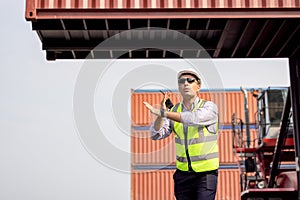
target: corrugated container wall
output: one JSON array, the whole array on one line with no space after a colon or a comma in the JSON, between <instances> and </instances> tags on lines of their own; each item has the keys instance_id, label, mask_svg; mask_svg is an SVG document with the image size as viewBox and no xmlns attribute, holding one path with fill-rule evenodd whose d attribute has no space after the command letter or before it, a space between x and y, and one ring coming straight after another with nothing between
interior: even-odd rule
<instances>
[{"instance_id":1,"label":"corrugated container wall","mask_svg":"<svg viewBox=\"0 0 300 200\"><path fill-rule=\"evenodd\" d=\"M245 119L244 110L244 98L242 92L238 91L230 91L218 92L214 91L210 92L205 91L200 93L199 97L207 100L211 100L217 104L219 111L219 122L220 126L230 126L232 119L232 114L236 112L236 116L244 120ZM151 105L155 105L159 106L163 96L160 92L137 92L132 94L131 100L132 100L131 116L132 122L132 126L149 126L153 119L148 111L145 107L143 103L145 101L149 102ZM248 98L249 116L250 124L255 124L255 113L257 109L256 100L251 94L252 93L248 92ZM181 100L178 93L173 92L170 96L171 101L175 104Z\"/></svg>"},{"instance_id":2,"label":"corrugated container wall","mask_svg":"<svg viewBox=\"0 0 300 200\"><path fill-rule=\"evenodd\" d=\"M145 108L143 102L146 101L153 105L159 106L163 96L160 92L140 91L132 92L131 101L132 106L131 111L132 126L131 137L131 164L132 168L131 181L131 200L171 200L175 199L173 188L173 175L175 167L175 160L176 156L175 152L174 137L173 135L162 140L154 141L150 138L149 126L155 118ZM216 200L236 200L240 199L240 181L238 165L235 156L233 146L233 134L231 128L231 115L235 112L237 117L244 119L244 100L242 92L237 90L231 91L213 91L212 92L204 91L200 92L200 97L207 100L211 100L217 104L219 109L220 126L218 144L219 142L219 152L220 162L219 179ZM255 124L256 100L248 92L249 103L250 123ZM175 103L181 101L177 92L171 92L170 97L172 102ZM250 133L252 142L256 140L257 133L253 125ZM246 140L246 136L244 132L242 140ZM255 142L250 143L253 146Z\"/></svg>"},{"instance_id":3,"label":"corrugated container wall","mask_svg":"<svg viewBox=\"0 0 300 200\"><path fill-rule=\"evenodd\" d=\"M149 130L133 130L131 137L131 162L132 166L138 166L142 165L144 166L149 165L164 166L175 165L175 160L176 156L175 151L174 137L173 134L167 138L162 140L154 141L149 138L150 134ZM236 158L234 153L232 139L233 141L233 135L231 130L219 130L219 137L218 141L219 145L219 152L220 164L236 164L237 162ZM252 141L256 141L257 134L256 130L251 129L250 132L250 137ZM253 147L254 143L252 142L250 147ZM244 140L246 140L246 136L244 133Z\"/></svg>"},{"instance_id":4,"label":"corrugated container wall","mask_svg":"<svg viewBox=\"0 0 300 200\"><path fill-rule=\"evenodd\" d=\"M175 200L173 188L174 187L173 176L174 170L158 170L156 171L147 172L143 171L136 171L131 174L131 200ZM217 191L216 196L216 200L240 200L240 185L239 181L240 179L238 170L234 170L228 169L222 170L222 168L219 172Z\"/></svg>"}]
</instances>

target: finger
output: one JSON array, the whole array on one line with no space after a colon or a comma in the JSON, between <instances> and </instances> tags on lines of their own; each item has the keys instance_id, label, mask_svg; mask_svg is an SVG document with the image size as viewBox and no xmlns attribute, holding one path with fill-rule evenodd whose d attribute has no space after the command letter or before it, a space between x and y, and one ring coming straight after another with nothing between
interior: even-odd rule
<instances>
[{"instance_id":1,"label":"finger","mask_svg":"<svg viewBox=\"0 0 300 200\"><path fill-rule=\"evenodd\" d=\"M166 92L167 97L170 98L170 92Z\"/></svg>"},{"instance_id":2,"label":"finger","mask_svg":"<svg viewBox=\"0 0 300 200\"><path fill-rule=\"evenodd\" d=\"M166 109L166 104L165 103L168 98L167 92L166 94L165 92L164 97L161 103L161 108Z\"/></svg>"},{"instance_id":3,"label":"finger","mask_svg":"<svg viewBox=\"0 0 300 200\"><path fill-rule=\"evenodd\" d=\"M169 97L168 92L166 92L164 97L164 101L166 101Z\"/></svg>"}]
</instances>

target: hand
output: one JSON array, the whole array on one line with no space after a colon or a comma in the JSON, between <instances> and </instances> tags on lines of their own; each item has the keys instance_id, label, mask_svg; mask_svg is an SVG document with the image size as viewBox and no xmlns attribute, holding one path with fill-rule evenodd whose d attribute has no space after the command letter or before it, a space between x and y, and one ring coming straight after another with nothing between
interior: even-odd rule
<instances>
[{"instance_id":1,"label":"hand","mask_svg":"<svg viewBox=\"0 0 300 200\"><path fill-rule=\"evenodd\" d=\"M169 94L166 92L164 95L164 97L161 103L161 108L164 110L168 109L166 107L166 102L168 98L169 100Z\"/></svg>"},{"instance_id":2,"label":"hand","mask_svg":"<svg viewBox=\"0 0 300 200\"><path fill-rule=\"evenodd\" d=\"M150 110L150 112L157 116L161 117L161 114L160 109L155 108L148 103L149 102L143 102L146 107Z\"/></svg>"}]
</instances>

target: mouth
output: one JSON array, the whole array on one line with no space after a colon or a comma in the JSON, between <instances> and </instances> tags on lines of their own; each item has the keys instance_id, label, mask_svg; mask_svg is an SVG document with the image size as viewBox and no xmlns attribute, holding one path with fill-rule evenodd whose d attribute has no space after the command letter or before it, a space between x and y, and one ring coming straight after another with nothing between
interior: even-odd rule
<instances>
[{"instance_id":1,"label":"mouth","mask_svg":"<svg viewBox=\"0 0 300 200\"><path fill-rule=\"evenodd\" d=\"M189 92L190 90L190 88L184 88L184 92Z\"/></svg>"}]
</instances>

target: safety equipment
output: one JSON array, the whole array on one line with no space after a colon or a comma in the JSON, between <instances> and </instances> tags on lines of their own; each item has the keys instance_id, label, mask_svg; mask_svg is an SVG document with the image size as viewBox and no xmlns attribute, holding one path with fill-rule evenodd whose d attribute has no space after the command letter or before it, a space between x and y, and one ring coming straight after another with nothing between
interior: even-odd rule
<instances>
[{"instance_id":1,"label":"safety equipment","mask_svg":"<svg viewBox=\"0 0 300 200\"><path fill-rule=\"evenodd\" d=\"M200 85L201 83L202 82L199 74L195 69L191 68L189 69L187 69L179 71L177 75L177 79L178 79L183 75L188 74L192 75L196 78Z\"/></svg>"},{"instance_id":2,"label":"safety equipment","mask_svg":"<svg viewBox=\"0 0 300 200\"><path fill-rule=\"evenodd\" d=\"M171 100L169 99L171 98L167 98L165 102L165 104L166 108L170 109L174 106ZM165 95L165 91L164 93L161 89L160 92L164 95Z\"/></svg>"},{"instance_id":3,"label":"safety equipment","mask_svg":"<svg viewBox=\"0 0 300 200\"><path fill-rule=\"evenodd\" d=\"M206 126L199 127L197 126L188 126L181 123L175 121L172 128L175 134L176 154L176 165L179 170L184 171L189 171L202 172L214 170L218 169L219 165L218 148L218 123L216 123L216 133L210 133ZM182 103L178 103L170 110L173 112L182 112ZM201 98L198 103L195 107L192 112L198 109L203 107L206 101Z\"/></svg>"}]
</instances>

